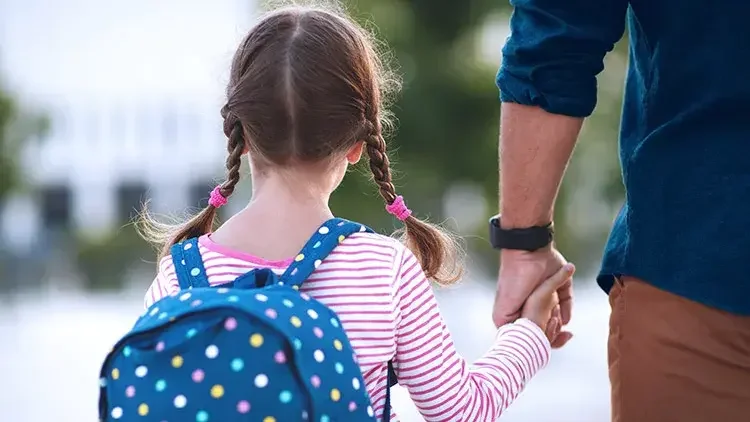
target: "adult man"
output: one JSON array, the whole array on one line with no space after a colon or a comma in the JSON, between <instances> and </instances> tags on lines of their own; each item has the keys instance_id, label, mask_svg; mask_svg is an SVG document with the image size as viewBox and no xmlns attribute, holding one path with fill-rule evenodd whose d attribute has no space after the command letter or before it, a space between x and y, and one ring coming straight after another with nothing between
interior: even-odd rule
<instances>
[{"instance_id":1,"label":"adult man","mask_svg":"<svg viewBox=\"0 0 750 422\"><path fill-rule=\"evenodd\" d=\"M500 140L501 216L492 229L495 246L503 250L494 315L496 325L512 319L532 288L565 261L550 242L553 207L558 188L584 118L592 112L596 101L596 75L603 69L602 58L622 36L626 19L629 27L630 57L621 123L620 152L626 198L608 240L598 284L609 294L612 309L608 347L613 421L644 422L750 421L750 286L746 263L750 258L750 50L750 2L731 0L700 2L692 0L510 0L515 7L498 82L503 103ZM563 321L570 320L571 289L559 290ZM571 338L566 332L555 343L558 348Z\"/></svg>"}]
</instances>

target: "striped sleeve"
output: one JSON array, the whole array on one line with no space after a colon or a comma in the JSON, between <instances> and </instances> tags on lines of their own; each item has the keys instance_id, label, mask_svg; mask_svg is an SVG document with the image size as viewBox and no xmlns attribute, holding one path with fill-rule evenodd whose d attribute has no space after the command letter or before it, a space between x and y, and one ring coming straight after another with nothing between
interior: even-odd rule
<instances>
[{"instance_id":1,"label":"striped sleeve","mask_svg":"<svg viewBox=\"0 0 750 422\"><path fill-rule=\"evenodd\" d=\"M144 302L144 306L148 308L163 298L179 291L179 286L171 256L167 256L161 260L157 274L154 280L145 295Z\"/></svg>"},{"instance_id":2,"label":"striped sleeve","mask_svg":"<svg viewBox=\"0 0 750 422\"><path fill-rule=\"evenodd\" d=\"M471 366L457 353L450 333L441 315L431 287L414 255L406 249L401 264L397 297L400 314L400 322L397 328L395 365L399 384L407 388L413 401L427 422L463 421L468 422L495 421L519 394L530 379L549 361L550 345L541 329L531 322L523 319L500 328L493 345L485 355Z\"/></svg>"}]
</instances>

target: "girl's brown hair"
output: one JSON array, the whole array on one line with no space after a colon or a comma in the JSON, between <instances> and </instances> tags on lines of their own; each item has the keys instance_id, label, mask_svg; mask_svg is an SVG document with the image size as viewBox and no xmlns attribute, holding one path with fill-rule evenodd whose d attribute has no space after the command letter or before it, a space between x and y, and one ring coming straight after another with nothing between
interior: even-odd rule
<instances>
[{"instance_id":1,"label":"girl's brown hair","mask_svg":"<svg viewBox=\"0 0 750 422\"><path fill-rule=\"evenodd\" d=\"M344 154L358 142L363 141L373 178L386 204L391 204L396 198L383 131L388 122L384 104L385 94L398 88L397 80L388 75L368 33L342 14L318 8L297 6L279 9L263 17L242 42L233 59L227 91L227 101L221 112L224 122L224 132L228 139L227 176L220 189L223 196L230 197L240 178L241 156L248 150L256 167L280 166L284 167L302 163L318 163ZM461 250L452 236L437 227L411 216L405 220L404 241L417 257L428 277L439 284L450 284L459 279L463 270L459 258ZM145 239L161 247L161 257L169 255L169 249L175 243L211 232L215 224L216 208L210 205L187 222L173 226L155 221L145 209L138 228Z\"/></svg>"}]
</instances>

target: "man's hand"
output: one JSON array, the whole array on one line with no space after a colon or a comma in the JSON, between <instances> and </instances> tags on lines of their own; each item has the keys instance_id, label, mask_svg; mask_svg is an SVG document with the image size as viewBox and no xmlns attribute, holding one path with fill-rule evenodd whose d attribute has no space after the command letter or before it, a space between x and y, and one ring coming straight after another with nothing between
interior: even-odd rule
<instances>
[{"instance_id":1,"label":"man's hand","mask_svg":"<svg viewBox=\"0 0 750 422\"><path fill-rule=\"evenodd\" d=\"M520 317L523 305L534 290L545 280L549 278L561 269L567 262L563 256L553 247L548 247L537 251L531 252L512 250L501 250L501 263L493 312L493 321L497 327L512 322ZM563 326L570 321L572 310L572 278L568 278L558 289L559 305L552 313L551 319L557 318ZM559 348L566 344L572 337L572 333L562 330L552 342L552 348Z\"/></svg>"}]
</instances>

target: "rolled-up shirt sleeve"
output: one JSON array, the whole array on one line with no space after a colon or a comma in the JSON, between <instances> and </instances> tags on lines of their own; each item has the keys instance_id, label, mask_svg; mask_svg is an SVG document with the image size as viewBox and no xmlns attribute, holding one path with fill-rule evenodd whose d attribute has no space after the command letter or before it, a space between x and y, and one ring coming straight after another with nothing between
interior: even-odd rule
<instances>
[{"instance_id":1,"label":"rolled-up shirt sleeve","mask_svg":"<svg viewBox=\"0 0 750 422\"><path fill-rule=\"evenodd\" d=\"M597 90L596 76L603 70L603 59L607 52L611 51L624 32L625 18L628 5L628 0L510 0L514 9L510 22L510 35L503 49L503 61L496 79L502 101L540 107L551 113L577 117L585 117L591 114L596 104Z\"/></svg>"}]
</instances>

